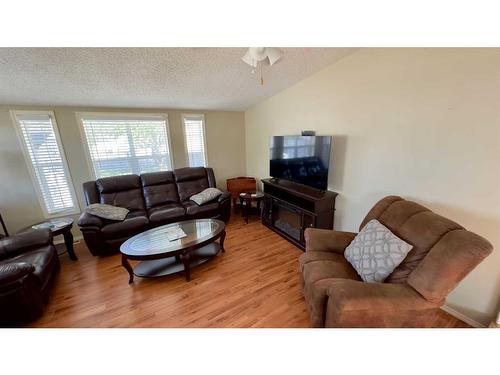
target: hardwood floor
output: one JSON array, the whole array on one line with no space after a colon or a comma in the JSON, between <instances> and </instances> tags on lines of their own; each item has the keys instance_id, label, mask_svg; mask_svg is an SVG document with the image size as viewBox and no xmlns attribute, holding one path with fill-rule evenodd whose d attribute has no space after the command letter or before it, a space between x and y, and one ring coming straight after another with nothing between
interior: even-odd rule
<instances>
[{"instance_id":1,"label":"hardwood floor","mask_svg":"<svg viewBox=\"0 0 500 375\"><path fill-rule=\"evenodd\" d=\"M298 257L302 252L273 232L261 225L257 217L245 225L242 219L236 216L228 226L225 243L226 253L221 254L211 261L192 270L192 279L188 284L182 273L158 279L144 279L136 277L133 284L128 285L128 274L121 265L119 255L102 258L92 257L83 243L74 245L79 261L72 262L66 254L61 256L61 271L45 313L39 320L29 326L34 327L309 327L308 315L299 282ZM436 315L436 321L440 326L463 327L467 325L443 311Z\"/></svg>"}]
</instances>

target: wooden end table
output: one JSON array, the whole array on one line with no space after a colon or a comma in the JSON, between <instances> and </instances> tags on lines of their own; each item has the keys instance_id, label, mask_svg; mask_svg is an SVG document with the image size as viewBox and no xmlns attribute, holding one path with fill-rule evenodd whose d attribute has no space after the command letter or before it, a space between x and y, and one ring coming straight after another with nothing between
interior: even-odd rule
<instances>
[{"instance_id":1,"label":"wooden end table","mask_svg":"<svg viewBox=\"0 0 500 375\"><path fill-rule=\"evenodd\" d=\"M74 251L73 243L74 239L71 231L74 221L71 217L64 217L62 218L56 218L47 220L43 222L38 223L24 229L22 231L33 229L42 229L46 228L51 230L53 237L60 235L64 236L64 241L66 250L71 260L75 261L78 259ZM50 227L50 225L58 225L54 227ZM40 228L32 228L38 226ZM60 255L64 253L58 254Z\"/></svg>"},{"instance_id":2,"label":"wooden end table","mask_svg":"<svg viewBox=\"0 0 500 375\"><path fill-rule=\"evenodd\" d=\"M261 210L261 203L265 195L261 192L248 192L239 194L240 204L242 208L242 214L247 225L251 209L252 202L256 202L257 210L260 216Z\"/></svg>"}]
</instances>

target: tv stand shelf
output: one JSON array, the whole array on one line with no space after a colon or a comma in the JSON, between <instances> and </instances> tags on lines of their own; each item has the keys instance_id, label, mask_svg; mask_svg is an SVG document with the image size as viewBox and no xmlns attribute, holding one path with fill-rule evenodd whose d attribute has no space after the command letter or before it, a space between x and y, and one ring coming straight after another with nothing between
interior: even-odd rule
<instances>
[{"instance_id":1,"label":"tv stand shelf","mask_svg":"<svg viewBox=\"0 0 500 375\"><path fill-rule=\"evenodd\" d=\"M326 229L333 229L336 193L332 191L322 191L289 181L280 179L273 178L262 180L264 187L264 202L262 219L262 223L282 236L303 250L305 249L305 243L304 232L307 227Z\"/></svg>"}]
</instances>

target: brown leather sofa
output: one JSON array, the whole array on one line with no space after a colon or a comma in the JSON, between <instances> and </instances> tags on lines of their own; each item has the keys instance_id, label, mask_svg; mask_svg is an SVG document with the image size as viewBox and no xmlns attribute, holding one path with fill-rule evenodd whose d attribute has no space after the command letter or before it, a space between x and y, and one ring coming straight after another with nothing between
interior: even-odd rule
<instances>
[{"instance_id":1,"label":"brown leather sofa","mask_svg":"<svg viewBox=\"0 0 500 375\"><path fill-rule=\"evenodd\" d=\"M478 235L466 230L458 224L435 213L416 203L397 196L388 196L379 201L370 211L360 225L360 231L371 219L376 219L405 241L414 246L405 259L383 283L366 283L361 280L357 273L345 259L343 254L345 249L354 238L356 233L334 231L309 228L305 231L306 243L306 252L300 256L301 281L312 325L316 327L419 327L434 326L436 318L436 309L443 305L447 296L467 274L473 270L493 249L490 243Z\"/></svg>"},{"instance_id":2,"label":"brown leather sofa","mask_svg":"<svg viewBox=\"0 0 500 375\"><path fill-rule=\"evenodd\" d=\"M143 174L139 176L135 175L129 175L104 178L84 183L83 187L86 204L101 203L124 207L130 210L125 220L121 222L107 220L84 213L79 217L78 224L88 248L93 255L104 255L118 251L121 244L132 236L153 227L179 221L197 218L218 218L228 223L231 212L230 194L225 192L214 201L200 206L189 200L191 196L200 192L207 188L216 186L213 170L209 168L198 167L196 168L183 168L170 171Z\"/></svg>"},{"instance_id":3,"label":"brown leather sofa","mask_svg":"<svg viewBox=\"0 0 500 375\"><path fill-rule=\"evenodd\" d=\"M0 326L11 326L27 322L36 318L42 314L48 299L50 289L60 267L58 256L52 242L52 236L49 230L33 230L0 239Z\"/></svg>"}]
</instances>

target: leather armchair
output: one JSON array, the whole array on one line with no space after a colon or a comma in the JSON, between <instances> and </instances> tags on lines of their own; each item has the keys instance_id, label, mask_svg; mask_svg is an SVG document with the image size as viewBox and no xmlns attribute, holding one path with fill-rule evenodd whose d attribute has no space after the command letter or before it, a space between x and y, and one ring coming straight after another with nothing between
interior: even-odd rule
<instances>
[{"instance_id":1,"label":"leather armchair","mask_svg":"<svg viewBox=\"0 0 500 375\"><path fill-rule=\"evenodd\" d=\"M49 295L49 292L60 266L57 253L52 243L52 236L49 230L33 230L0 239L0 306L0 326L15 326L37 318L42 314Z\"/></svg>"},{"instance_id":2,"label":"leather armchair","mask_svg":"<svg viewBox=\"0 0 500 375\"><path fill-rule=\"evenodd\" d=\"M310 228L305 230L306 252L299 257L301 282L312 326L317 327L427 327L435 324L437 310L444 304L446 297L466 275L476 267L493 249L491 244L483 238L466 230L457 223L436 214L419 204L394 196L389 196L378 202L370 211L361 224L360 229L372 219L376 219L405 241L414 247L404 260L383 283L364 283L355 270L344 257L344 250L354 238L357 233L333 231Z\"/></svg>"}]
</instances>

